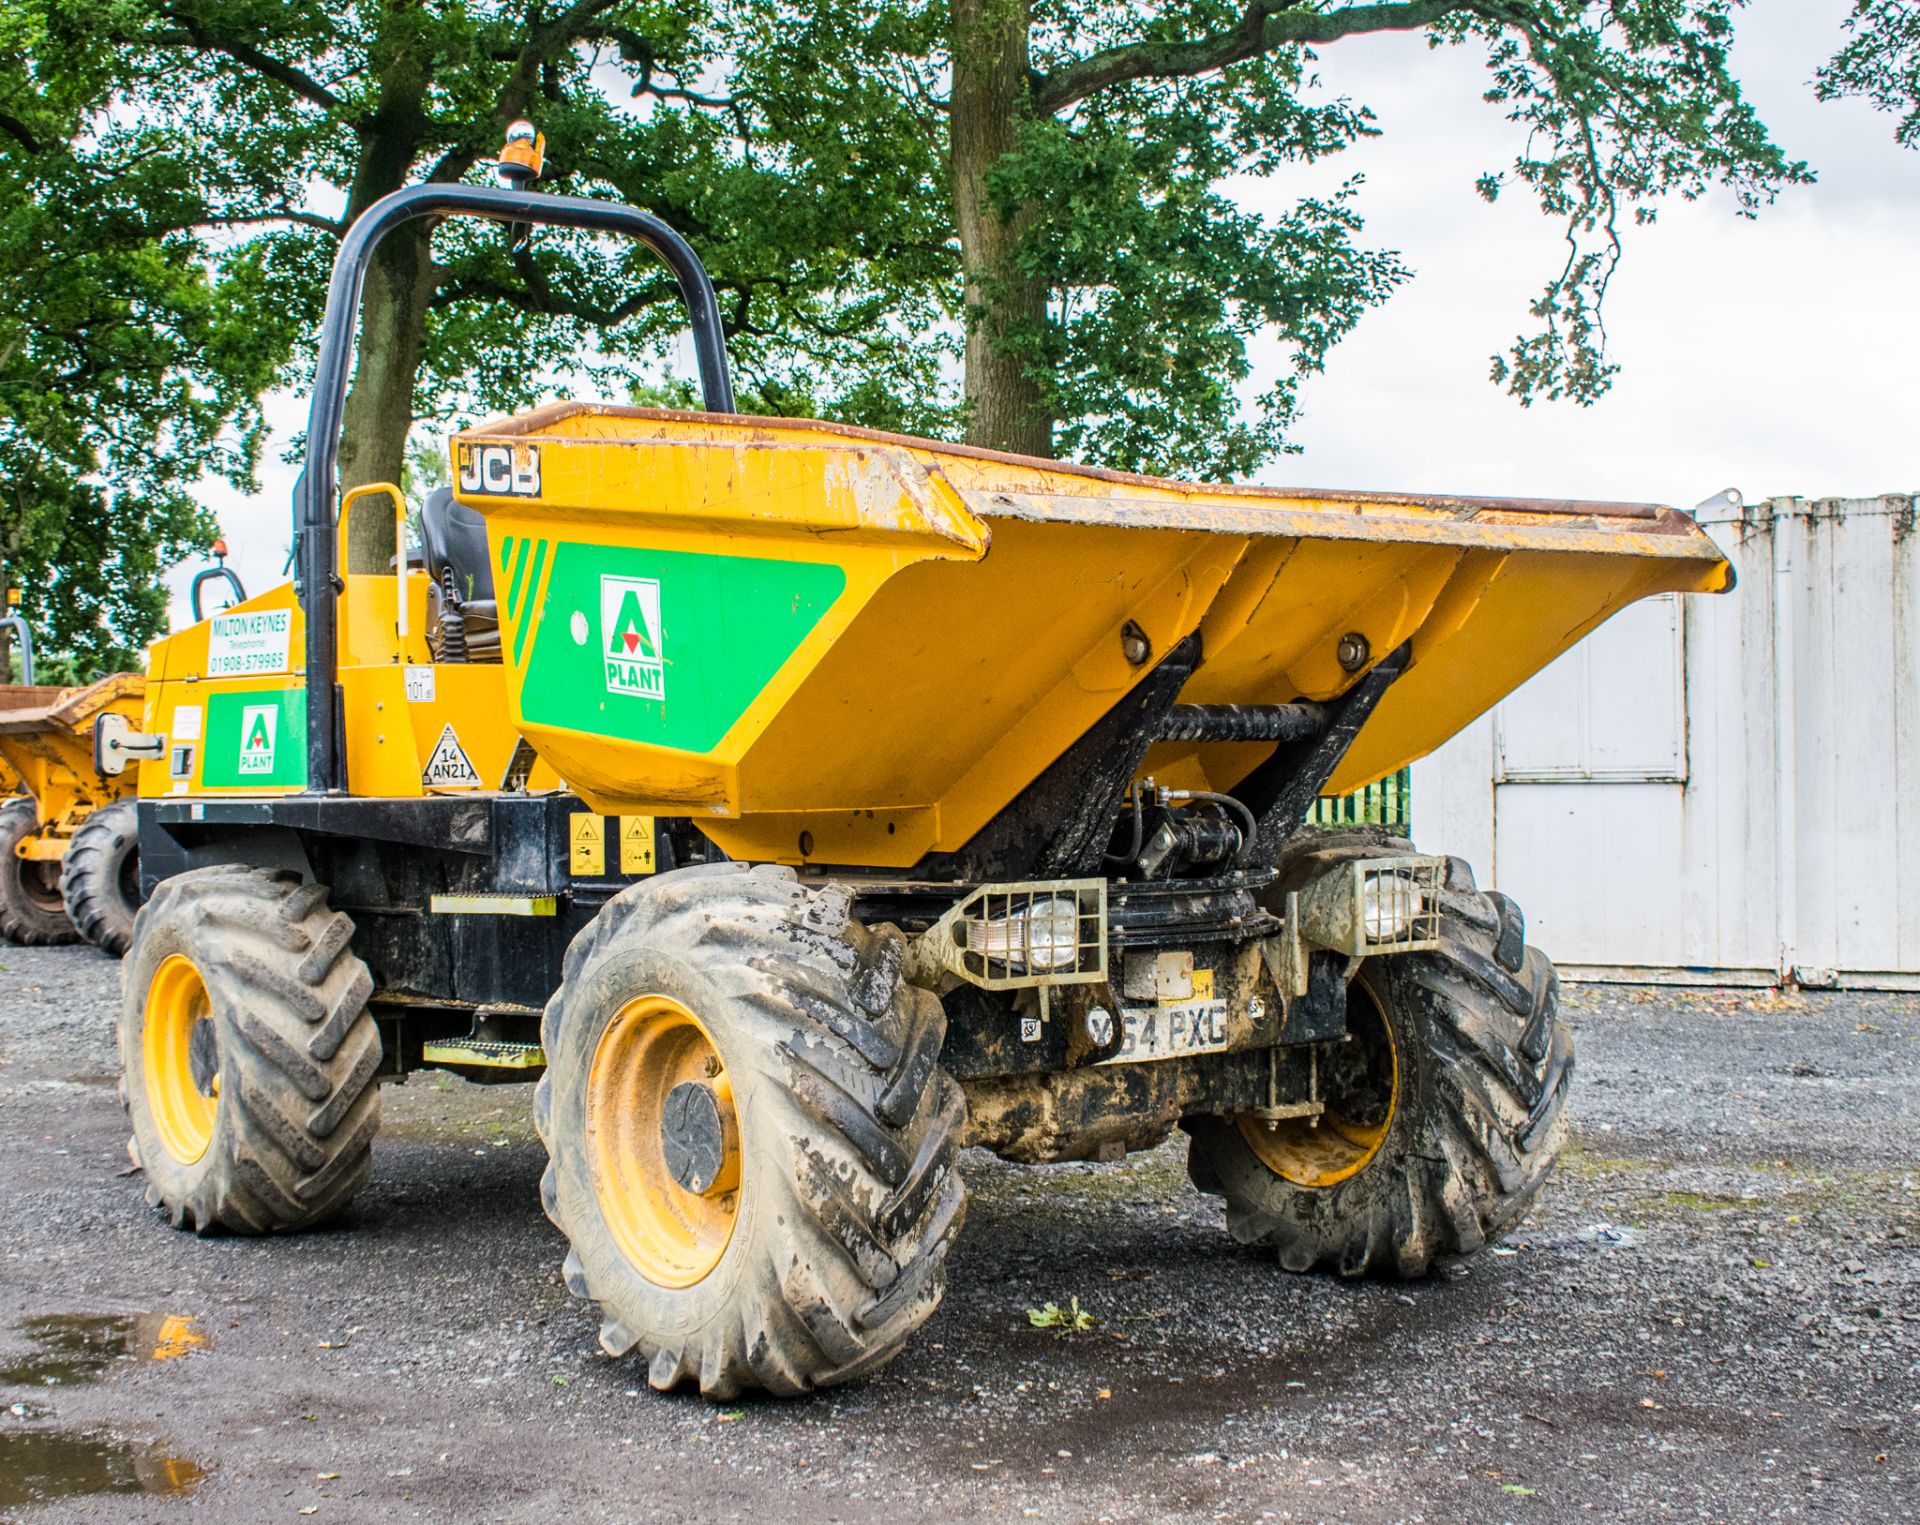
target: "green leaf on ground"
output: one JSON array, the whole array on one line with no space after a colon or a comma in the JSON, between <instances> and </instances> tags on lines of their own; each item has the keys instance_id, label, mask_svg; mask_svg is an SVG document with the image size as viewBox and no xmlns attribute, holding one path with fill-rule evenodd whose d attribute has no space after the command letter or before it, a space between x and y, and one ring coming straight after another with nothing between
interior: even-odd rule
<instances>
[{"instance_id":1,"label":"green leaf on ground","mask_svg":"<svg viewBox=\"0 0 1920 1525\"><path fill-rule=\"evenodd\" d=\"M1097 1325L1097 1319L1080 1305L1077 1296L1073 1296L1065 1310L1051 1300L1038 1308L1026 1309L1031 1327L1055 1330L1060 1335L1091 1332Z\"/></svg>"}]
</instances>

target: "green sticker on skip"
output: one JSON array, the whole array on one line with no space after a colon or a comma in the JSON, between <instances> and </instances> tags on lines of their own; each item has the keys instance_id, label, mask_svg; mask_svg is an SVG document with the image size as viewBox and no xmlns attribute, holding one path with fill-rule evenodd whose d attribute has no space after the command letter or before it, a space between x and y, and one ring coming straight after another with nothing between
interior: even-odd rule
<instances>
[{"instance_id":1,"label":"green sticker on skip","mask_svg":"<svg viewBox=\"0 0 1920 1525\"><path fill-rule=\"evenodd\" d=\"M846 587L843 570L831 564L570 544L558 547L522 687L522 711L529 722L696 752L709 751L723 738Z\"/></svg>"},{"instance_id":2,"label":"green sticker on skip","mask_svg":"<svg viewBox=\"0 0 1920 1525\"><path fill-rule=\"evenodd\" d=\"M216 692L207 696L202 783L204 787L286 786L303 787L306 781L306 718L304 689L248 693Z\"/></svg>"}]
</instances>

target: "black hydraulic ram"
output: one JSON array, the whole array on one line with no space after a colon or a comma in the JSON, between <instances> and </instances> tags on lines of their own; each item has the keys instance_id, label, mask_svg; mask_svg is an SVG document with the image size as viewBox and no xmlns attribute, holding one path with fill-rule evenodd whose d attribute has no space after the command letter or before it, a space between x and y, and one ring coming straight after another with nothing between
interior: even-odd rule
<instances>
[{"instance_id":1,"label":"black hydraulic ram","mask_svg":"<svg viewBox=\"0 0 1920 1525\"><path fill-rule=\"evenodd\" d=\"M729 414L735 409L720 314L712 282L689 244L667 224L642 211L614 203L513 189L447 184L427 184L400 190L376 202L347 231L334 264L320 339L307 434L307 459L295 490L296 545L306 634L307 793L344 790L335 701L337 624L334 526L339 446L361 290L375 248L386 235L406 223L425 217L464 215L505 223L555 226L630 236L653 250L674 274L686 303L706 411Z\"/></svg>"},{"instance_id":2,"label":"black hydraulic ram","mask_svg":"<svg viewBox=\"0 0 1920 1525\"><path fill-rule=\"evenodd\" d=\"M1291 741L1317 735L1328 727L1329 717L1325 706L1308 702L1285 704L1251 705L1175 705L1168 711L1159 728L1160 740L1181 742Z\"/></svg>"}]
</instances>

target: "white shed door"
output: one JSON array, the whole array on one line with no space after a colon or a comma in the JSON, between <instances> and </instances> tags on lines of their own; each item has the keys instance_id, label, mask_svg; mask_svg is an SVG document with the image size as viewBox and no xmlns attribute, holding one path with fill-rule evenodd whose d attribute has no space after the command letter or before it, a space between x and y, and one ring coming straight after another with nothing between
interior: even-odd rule
<instances>
[{"instance_id":1,"label":"white shed door","mask_svg":"<svg viewBox=\"0 0 1920 1525\"><path fill-rule=\"evenodd\" d=\"M1620 948L1633 948L1647 965L1682 961L1683 802L1687 765L1683 606L1678 596L1664 595L1628 607L1502 702L1495 714L1494 880L1527 910L1530 938L1557 961L1572 964L1617 962Z\"/></svg>"},{"instance_id":2,"label":"white shed door","mask_svg":"<svg viewBox=\"0 0 1920 1525\"><path fill-rule=\"evenodd\" d=\"M1496 712L1496 782L1685 782L1686 738L1683 607L1678 595L1666 594L1630 605L1504 700Z\"/></svg>"}]
</instances>

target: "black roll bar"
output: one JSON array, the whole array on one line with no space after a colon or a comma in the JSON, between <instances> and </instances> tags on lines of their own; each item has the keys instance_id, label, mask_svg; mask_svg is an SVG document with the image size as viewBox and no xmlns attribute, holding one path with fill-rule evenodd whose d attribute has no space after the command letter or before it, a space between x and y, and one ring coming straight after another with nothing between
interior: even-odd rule
<instances>
[{"instance_id":1,"label":"black roll bar","mask_svg":"<svg viewBox=\"0 0 1920 1525\"><path fill-rule=\"evenodd\" d=\"M306 631L307 793L333 792L343 788L336 703L338 581L334 564L338 455L362 287L374 250L386 235L407 222L430 216L465 215L506 223L555 226L630 236L656 252L675 276L688 309L705 410L719 414L735 411L718 303L711 280L690 245L668 225L650 214L616 203L503 188L434 183L405 188L378 200L348 229L334 263L320 339L307 432L307 459L295 489L296 556Z\"/></svg>"},{"instance_id":2,"label":"black roll bar","mask_svg":"<svg viewBox=\"0 0 1920 1525\"><path fill-rule=\"evenodd\" d=\"M190 611L194 622L199 623L206 617L203 610L203 587L210 582L223 581L233 597L228 607L245 601L246 597L244 586L236 573L223 564L215 567L205 568L195 574L190 585L189 594Z\"/></svg>"},{"instance_id":3,"label":"black roll bar","mask_svg":"<svg viewBox=\"0 0 1920 1525\"><path fill-rule=\"evenodd\" d=\"M18 647L21 670L21 681L24 686L34 686L36 681L35 658L32 631L23 616L12 610L0 616L0 631L10 630L14 635ZM4 678L4 666L0 666L0 679Z\"/></svg>"}]
</instances>

